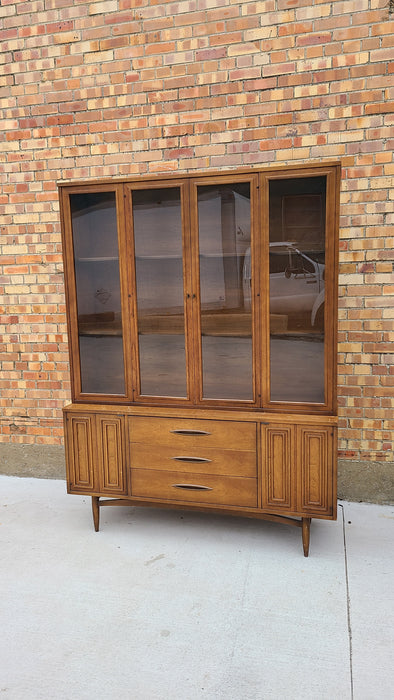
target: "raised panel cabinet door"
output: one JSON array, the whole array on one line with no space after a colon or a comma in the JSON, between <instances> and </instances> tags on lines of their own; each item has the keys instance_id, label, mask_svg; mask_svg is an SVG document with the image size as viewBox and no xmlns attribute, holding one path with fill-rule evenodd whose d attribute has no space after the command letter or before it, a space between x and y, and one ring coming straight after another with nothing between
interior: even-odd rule
<instances>
[{"instance_id":1,"label":"raised panel cabinet door","mask_svg":"<svg viewBox=\"0 0 394 700\"><path fill-rule=\"evenodd\" d=\"M296 498L296 482L295 431L293 426L279 425L262 425L261 430L262 478L262 507L281 511L294 511Z\"/></svg>"},{"instance_id":2,"label":"raised panel cabinet door","mask_svg":"<svg viewBox=\"0 0 394 700\"><path fill-rule=\"evenodd\" d=\"M100 493L123 495L127 493L125 461L124 416L102 415L97 415L97 437L99 480Z\"/></svg>"},{"instance_id":3,"label":"raised panel cabinet door","mask_svg":"<svg viewBox=\"0 0 394 700\"><path fill-rule=\"evenodd\" d=\"M93 434L93 415L66 415L65 424L65 436L67 460L67 479L69 491L86 492L94 491L94 473L93 442L92 438Z\"/></svg>"},{"instance_id":4,"label":"raised panel cabinet door","mask_svg":"<svg viewBox=\"0 0 394 700\"><path fill-rule=\"evenodd\" d=\"M332 426L326 426L298 425L297 430L297 451L298 457L299 499L298 508L302 513L331 516L335 517L334 486L335 465L334 460L334 440L336 429Z\"/></svg>"}]
</instances>

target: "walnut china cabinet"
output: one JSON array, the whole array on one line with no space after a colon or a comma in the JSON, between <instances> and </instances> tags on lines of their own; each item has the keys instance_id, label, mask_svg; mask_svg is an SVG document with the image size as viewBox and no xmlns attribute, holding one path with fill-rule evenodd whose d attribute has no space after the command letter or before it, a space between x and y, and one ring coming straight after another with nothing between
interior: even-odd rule
<instances>
[{"instance_id":1,"label":"walnut china cabinet","mask_svg":"<svg viewBox=\"0 0 394 700\"><path fill-rule=\"evenodd\" d=\"M310 518L336 519L336 321L339 164L333 162L286 168L197 174L60 183L60 190L73 402L64 409L67 464L68 492L92 496L93 522L98 531L100 506L109 505L154 506L212 511L289 523L301 527L305 557L309 550Z\"/></svg>"}]
</instances>

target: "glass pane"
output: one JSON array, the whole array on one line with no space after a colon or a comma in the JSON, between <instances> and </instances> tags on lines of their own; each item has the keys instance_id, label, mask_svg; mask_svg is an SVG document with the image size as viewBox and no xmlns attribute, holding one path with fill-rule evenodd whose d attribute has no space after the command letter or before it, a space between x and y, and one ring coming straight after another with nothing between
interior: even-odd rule
<instances>
[{"instance_id":1,"label":"glass pane","mask_svg":"<svg viewBox=\"0 0 394 700\"><path fill-rule=\"evenodd\" d=\"M325 285L325 203L326 177L318 177L270 181L269 200L269 263L271 378L271 401L324 403L324 307Z\"/></svg>"},{"instance_id":2,"label":"glass pane","mask_svg":"<svg viewBox=\"0 0 394 700\"><path fill-rule=\"evenodd\" d=\"M116 394L125 394L125 389L119 267L116 207L116 194L112 192L101 192L70 195L77 295L78 324L81 372L81 388L83 393Z\"/></svg>"},{"instance_id":3,"label":"glass pane","mask_svg":"<svg viewBox=\"0 0 394 700\"><path fill-rule=\"evenodd\" d=\"M184 301L181 201L179 188L136 190L132 192L136 277L141 394L159 396L187 397L186 374Z\"/></svg>"},{"instance_id":4,"label":"glass pane","mask_svg":"<svg viewBox=\"0 0 394 700\"><path fill-rule=\"evenodd\" d=\"M251 238L250 183L203 186L198 188L199 244L203 387L203 397L214 399L253 400L251 289Z\"/></svg>"}]
</instances>

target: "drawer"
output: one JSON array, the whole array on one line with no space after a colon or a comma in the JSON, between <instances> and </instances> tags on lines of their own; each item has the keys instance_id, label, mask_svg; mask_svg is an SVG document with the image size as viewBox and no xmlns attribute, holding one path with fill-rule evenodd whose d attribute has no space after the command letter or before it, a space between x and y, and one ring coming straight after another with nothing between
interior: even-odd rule
<instances>
[{"instance_id":1,"label":"drawer","mask_svg":"<svg viewBox=\"0 0 394 700\"><path fill-rule=\"evenodd\" d=\"M177 452L173 446L149 445L134 442L131 446L131 468L173 471L175 470L185 473L193 473L251 477L257 478L256 457L255 451L240 451L202 446L188 445L187 449L179 449Z\"/></svg>"},{"instance_id":2,"label":"drawer","mask_svg":"<svg viewBox=\"0 0 394 700\"><path fill-rule=\"evenodd\" d=\"M187 473L176 471L168 471L133 469L131 473L131 488L133 497L150 498L167 501L192 502L198 504L206 504L245 507L257 507L257 480L252 478L226 477L196 473Z\"/></svg>"},{"instance_id":3,"label":"drawer","mask_svg":"<svg viewBox=\"0 0 394 700\"><path fill-rule=\"evenodd\" d=\"M256 450L256 427L255 423L210 420L165 418L140 416L132 416L129 421L130 441L136 443L154 444L165 446L173 446L177 449L192 446L217 447L232 450Z\"/></svg>"}]
</instances>

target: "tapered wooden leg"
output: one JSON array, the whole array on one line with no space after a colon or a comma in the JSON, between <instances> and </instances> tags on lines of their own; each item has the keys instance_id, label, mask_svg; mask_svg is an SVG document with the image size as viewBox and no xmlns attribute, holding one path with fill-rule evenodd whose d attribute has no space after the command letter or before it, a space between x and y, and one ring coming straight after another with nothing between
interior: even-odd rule
<instances>
[{"instance_id":1,"label":"tapered wooden leg","mask_svg":"<svg viewBox=\"0 0 394 700\"><path fill-rule=\"evenodd\" d=\"M310 518L304 517L306 518L302 518L302 536L304 556L308 557L309 553L310 537L310 530L311 518Z\"/></svg>"},{"instance_id":2,"label":"tapered wooden leg","mask_svg":"<svg viewBox=\"0 0 394 700\"><path fill-rule=\"evenodd\" d=\"M99 530L100 509L99 502L99 497L93 496L92 499L92 509L94 528L97 533Z\"/></svg>"}]
</instances>

